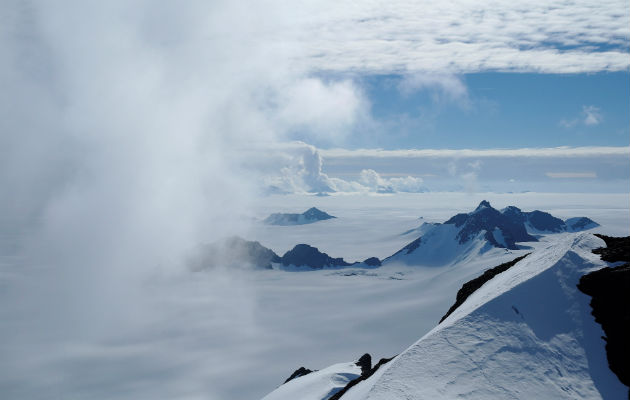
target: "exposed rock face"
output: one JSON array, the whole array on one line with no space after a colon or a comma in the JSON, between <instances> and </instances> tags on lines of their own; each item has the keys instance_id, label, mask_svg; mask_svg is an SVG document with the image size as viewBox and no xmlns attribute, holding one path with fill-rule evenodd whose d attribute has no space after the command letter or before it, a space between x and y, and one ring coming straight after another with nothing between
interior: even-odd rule
<instances>
[{"instance_id":1,"label":"exposed rock face","mask_svg":"<svg viewBox=\"0 0 630 400\"><path fill-rule=\"evenodd\" d=\"M590 304L593 309L592 313L596 322L600 323L605 334L606 350L609 367L626 386L630 386L630 326L630 263L626 263L615 268L607 267L582 276L577 287L582 292L592 297ZM609 262L630 261L630 237L623 237L619 238L597 235L606 242L607 247L595 249L593 253L600 254L602 259Z\"/></svg>"},{"instance_id":2,"label":"exposed rock face","mask_svg":"<svg viewBox=\"0 0 630 400\"><path fill-rule=\"evenodd\" d=\"M258 241L248 241L240 237L234 236L219 242L200 246L196 253L189 262L190 265L193 270L199 270L221 266L238 267L263 268L268 269L272 268L271 264L281 262L280 257L273 251L263 246Z\"/></svg>"},{"instance_id":3,"label":"exposed rock face","mask_svg":"<svg viewBox=\"0 0 630 400\"><path fill-rule=\"evenodd\" d=\"M313 207L301 214L293 213L276 213L272 214L265 219L264 223L271 225L297 225L313 223L319 221L335 218L337 218L314 207Z\"/></svg>"},{"instance_id":4,"label":"exposed rock face","mask_svg":"<svg viewBox=\"0 0 630 400\"><path fill-rule=\"evenodd\" d=\"M443 321L463 303L470 295L495 276L507 270L530 254L528 254L487 270L480 276L465 283L457 293L455 303L450 308L444 316L440 319L440 323Z\"/></svg>"},{"instance_id":5,"label":"exposed rock face","mask_svg":"<svg viewBox=\"0 0 630 400\"><path fill-rule=\"evenodd\" d=\"M578 285L579 290L592 297L590 304L593 309L592 313L596 322L600 323L605 334L606 350L609 366L623 384L630 386L630 326L630 264L626 263L622 266L614 268L607 267L583 276Z\"/></svg>"},{"instance_id":6,"label":"exposed rock face","mask_svg":"<svg viewBox=\"0 0 630 400\"><path fill-rule=\"evenodd\" d=\"M454 224L456 227L461 228L457 236L459 243L464 243L468 241L483 230L486 231L486 238L490 243L496 247L502 247L510 249L519 249L515 242L537 241L536 238L528 234L522 221L523 220L511 218L490 206L490 203L484 200L479 205L473 212L466 214L457 214L443 224ZM502 244L493 234L496 230L500 231L502 238Z\"/></svg>"},{"instance_id":7,"label":"exposed rock face","mask_svg":"<svg viewBox=\"0 0 630 400\"><path fill-rule=\"evenodd\" d=\"M293 265L296 266L308 266L312 268L337 267L343 267L352 265L343 260L343 258L334 258L330 257L325 253L321 252L316 248L306 244L299 244L284 254L281 259L281 263L285 266Z\"/></svg>"},{"instance_id":8,"label":"exposed rock face","mask_svg":"<svg viewBox=\"0 0 630 400\"><path fill-rule=\"evenodd\" d=\"M290 377L285 380L284 383L286 383L294 379L308 374L314 372L313 370L308 369L304 367L300 367L292 373Z\"/></svg>"},{"instance_id":9,"label":"exposed rock face","mask_svg":"<svg viewBox=\"0 0 630 400\"><path fill-rule=\"evenodd\" d=\"M360 357L358 361L357 360L356 365L360 367L362 372L361 373L362 376L368 374L372 367L371 362L371 356L369 353L365 353L364 355Z\"/></svg>"},{"instance_id":10,"label":"exposed rock face","mask_svg":"<svg viewBox=\"0 0 630 400\"><path fill-rule=\"evenodd\" d=\"M608 247L593 250L593 253L600 254L602 260L610 262L623 261L630 261L630 237L613 237L597 234L594 235L605 241Z\"/></svg>"}]
</instances>

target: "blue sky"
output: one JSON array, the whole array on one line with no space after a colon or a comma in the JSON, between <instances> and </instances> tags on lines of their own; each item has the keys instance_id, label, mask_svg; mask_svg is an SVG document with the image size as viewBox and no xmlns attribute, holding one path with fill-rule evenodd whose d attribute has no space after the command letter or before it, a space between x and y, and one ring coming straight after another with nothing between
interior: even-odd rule
<instances>
[{"instance_id":1,"label":"blue sky","mask_svg":"<svg viewBox=\"0 0 630 400\"><path fill-rule=\"evenodd\" d=\"M356 126L343 146L349 148L374 148L393 149L416 148L471 148L475 149L492 148L546 147L567 146L628 146L630 142L630 74L624 72L611 72L569 74L485 72L456 75L439 75L424 81L420 88L406 88L405 84L410 78L403 75L354 76L369 102L370 121ZM308 139L316 145L331 147L330 143L295 132L295 139Z\"/></svg>"}]
</instances>

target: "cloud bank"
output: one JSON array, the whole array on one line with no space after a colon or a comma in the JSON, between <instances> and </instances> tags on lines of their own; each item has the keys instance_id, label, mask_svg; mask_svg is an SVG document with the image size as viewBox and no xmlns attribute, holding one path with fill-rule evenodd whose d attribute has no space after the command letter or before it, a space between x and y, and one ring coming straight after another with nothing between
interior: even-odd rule
<instances>
[{"instance_id":1,"label":"cloud bank","mask_svg":"<svg viewBox=\"0 0 630 400\"><path fill-rule=\"evenodd\" d=\"M577 0L554 3L544 1L478 2L465 0L438 3L426 1L397 1L391 2L373 1L357 3L335 1L334 6L319 2L305 2L286 24L276 27L269 35L283 41L287 40L307 50L297 60L323 71L383 73L424 71L466 73L482 71L507 71L557 73L571 73L626 70L629 64L628 49L630 5L626 1L615 0L601 1Z\"/></svg>"},{"instance_id":2,"label":"cloud bank","mask_svg":"<svg viewBox=\"0 0 630 400\"><path fill-rule=\"evenodd\" d=\"M249 167L262 175L259 181L274 193L380 193L446 191L472 192L483 191L603 191L617 192L626 190L626 182L630 175L630 147L577 147L502 149L443 149L403 150L361 149L356 150L334 149L322 149L300 142L293 142L264 147L251 153L248 157L252 163ZM588 179L589 185L583 184Z\"/></svg>"}]
</instances>

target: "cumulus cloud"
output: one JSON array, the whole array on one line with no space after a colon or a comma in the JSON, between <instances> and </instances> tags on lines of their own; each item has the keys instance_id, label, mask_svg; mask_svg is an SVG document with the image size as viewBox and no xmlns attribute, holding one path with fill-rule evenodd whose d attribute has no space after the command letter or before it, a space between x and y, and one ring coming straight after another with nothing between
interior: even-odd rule
<instances>
[{"instance_id":1,"label":"cumulus cloud","mask_svg":"<svg viewBox=\"0 0 630 400\"><path fill-rule=\"evenodd\" d=\"M275 101L277 109L277 123L289 131L300 130L305 130L319 138L332 143L339 143L349 132L358 119L364 117L367 113L367 100L359 87L349 80L344 80L336 82L324 82L320 79L310 78L305 78L278 92Z\"/></svg>"}]
</instances>

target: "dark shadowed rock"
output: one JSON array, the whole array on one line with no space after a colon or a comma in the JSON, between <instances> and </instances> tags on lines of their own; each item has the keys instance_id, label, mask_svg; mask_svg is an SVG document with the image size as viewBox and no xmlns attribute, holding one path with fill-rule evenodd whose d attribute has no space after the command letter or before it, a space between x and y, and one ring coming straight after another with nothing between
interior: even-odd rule
<instances>
[{"instance_id":1,"label":"dark shadowed rock","mask_svg":"<svg viewBox=\"0 0 630 400\"><path fill-rule=\"evenodd\" d=\"M355 364L361 368L361 375L363 376L367 374L368 374L372 367L371 362L371 356L369 353L365 353L364 355L360 357L358 361Z\"/></svg>"},{"instance_id":2,"label":"dark shadowed rock","mask_svg":"<svg viewBox=\"0 0 630 400\"><path fill-rule=\"evenodd\" d=\"M601 326L606 336L602 338L606 341L606 350L609 367L624 385L630 386L630 263L614 268L607 267L582 276L578 285L579 290L592 297L590 304L592 308L592 314Z\"/></svg>"},{"instance_id":3,"label":"dark shadowed rock","mask_svg":"<svg viewBox=\"0 0 630 400\"><path fill-rule=\"evenodd\" d=\"M308 369L304 367L300 367L292 373L290 377L285 380L284 383L286 383L294 379L311 373L315 371Z\"/></svg>"},{"instance_id":4,"label":"dark shadowed rock","mask_svg":"<svg viewBox=\"0 0 630 400\"><path fill-rule=\"evenodd\" d=\"M443 321L453 312L473 293L480 288L483 284L487 282L495 276L507 270L530 254L526 254L511 261L489 269L485 271L482 275L465 283L456 295L456 300L444 316L440 319L440 323Z\"/></svg>"},{"instance_id":5,"label":"dark shadowed rock","mask_svg":"<svg viewBox=\"0 0 630 400\"><path fill-rule=\"evenodd\" d=\"M364 264L370 266L381 266L381 261L376 257L371 257L363 261Z\"/></svg>"},{"instance_id":6,"label":"dark shadowed rock","mask_svg":"<svg viewBox=\"0 0 630 400\"><path fill-rule=\"evenodd\" d=\"M343 258L334 258L330 257L325 253L320 252L317 248L304 244L298 244L291 250L285 253L281 258L281 263L285 266L293 265L296 266L306 266L319 269L326 267L343 267L352 265L343 260Z\"/></svg>"},{"instance_id":7,"label":"dark shadowed rock","mask_svg":"<svg viewBox=\"0 0 630 400\"><path fill-rule=\"evenodd\" d=\"M599 234L594 235L602 239L606 243L607 247L594 249L592 253L599 254L602 260L610 262L625 261L630 261L630 237L612 237Z\"/></svg>"},{"instance_id":8,"label":"dark shadowed rock","mask_svg":"<svg viewBox=\"0 0 630 400\"><path fill-rule=\"evenodd\" d=\"M526 213L527 220L531 226L535 229L539 231L543 231L557 233L566 231L566 225L564 221L558 218L557 218L546 212L537 210L530 212Z\"/></svg>"},{"instance_id":9,"label":"dark shadowed rock","mask_svg":"<svg viewBox=\"0 0 630 400\"><path fill-rule=\"evenodd\" d=\"M606 342L605 347L610 370L614 373L624 385L630 386L630 325L630 263L626 263L614 268L606 267L582 276L577 286L580 291L592 297L590 304L595 321L600 323L605 334L603 338ZM596 235L606 242L607 247L595 249L593 253L600 254L602 259L609 262L630 261L630 237L611 237L603 235Z\"/></svg>"}]
</instances>

